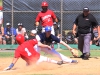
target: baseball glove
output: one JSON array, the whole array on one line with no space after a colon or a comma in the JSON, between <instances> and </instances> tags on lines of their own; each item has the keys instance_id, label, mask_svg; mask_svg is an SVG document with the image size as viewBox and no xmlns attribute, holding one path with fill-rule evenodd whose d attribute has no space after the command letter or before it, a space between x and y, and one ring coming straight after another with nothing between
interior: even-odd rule
<instances>
[{"instance_id":1,"label":"baseball glove","mask_svg":"<svg viewBox=\"0 0 100 75\"><path fill-rule=\"evenodd\" d=\"M72 49L71 52L72 54L75 58L78 57L78 50L76 49Z\"/></svg>"}]
</instances>

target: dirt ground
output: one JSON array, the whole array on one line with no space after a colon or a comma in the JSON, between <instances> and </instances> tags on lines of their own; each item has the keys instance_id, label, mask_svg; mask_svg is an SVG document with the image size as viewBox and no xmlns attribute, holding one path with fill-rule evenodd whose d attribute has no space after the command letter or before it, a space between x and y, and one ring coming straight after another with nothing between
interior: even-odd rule
<instances>
[{"instance_id":1,"label":"dirt ground","mask_svg":"<svg viewBox=\"0 0 100 75\"><path fill-rule=\"evenodd\" d=\"M62 65L52 64L53 63L48 63L44 62L46 63L41 63L41 64L37 66L35 65L30 66L26 66L26 62L21 59L19 59L17 63L15 65L12 70L7 71L3 71L4 67L5 68L11 63L12 59L13 58L0 58L0 75L100 75L100 57L92 57L88 60L83 60L80 58L73 58L71 59L76 59L80 62L76 64L71 64L67 63ZM54 59L56 59L55 57Z\"/></svg>"}]
</instances>

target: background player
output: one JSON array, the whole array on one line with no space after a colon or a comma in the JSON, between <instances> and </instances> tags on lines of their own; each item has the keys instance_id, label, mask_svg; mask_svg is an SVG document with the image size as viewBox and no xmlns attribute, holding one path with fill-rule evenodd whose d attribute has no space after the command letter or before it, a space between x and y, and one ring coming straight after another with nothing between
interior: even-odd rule
<instances>
[{"instance_id":1,"label":"background player","mask_svg":"<svg viewBox=\"0 0 100 75\"><path fill-rule=\"evenodd\" d=\"M37 64L44 61L50 62L60 65L63 63L60 61L52 60L46 57L42 56L37 52L34 50L33 46L37 44L38 43L38 46L50 48L49 49L51 48L47 45L44 45L40 43L36 42L38 41L35 39L29 40L25 42L24 43L25 40L23 35L19 34L16 36L16 40L19 45L17 49L15 51L15 55L12 62L9 67L8 67L4 70L10 70L15 64L19 58L20 57L27 62L27 65L30 65L34 63L38 63Z\"/></svg>"},{"instance_id":2,"label":"background player","mask_svg":"<svg viewBox=\"0 0 100 75\"><path fill-rule=\"evenodd\" d=\"M40 20L42 23L42 32L45 32L45 27L47 26L51 26L52 29L51 34L55 35L53 24L53 21L58 22L58 20L56 16L53 11L48 9L48 3L46 2L42 2L41 7L42 7L42 11L38 13L37 17L36 18L36 24L35 22L37 28L39 25Z\"/></svg>"}]
</instances>

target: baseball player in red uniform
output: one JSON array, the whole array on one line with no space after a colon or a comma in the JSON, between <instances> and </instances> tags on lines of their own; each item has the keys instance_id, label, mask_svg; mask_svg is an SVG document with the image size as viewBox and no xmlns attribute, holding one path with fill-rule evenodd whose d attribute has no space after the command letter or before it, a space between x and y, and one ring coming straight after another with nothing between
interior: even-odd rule
<instances>
[{"instance_id":1,"label":"baseball player in red uniform","mask_svg":"<svg viewBox=\"0 0 100 75\"><path fill-rule=\"evenodd\" d=\"M40 20L42 23L42 32L45 32L45 27L47 26L51 26L52 29L51 34L55 35L54 31L53 22L53 21L58 22L58 20L54 12L53 11L48 9L48 3L46 2L42 2L41 7L42 7L42 11L38 13L37 17L36 18L36 23L35 23L38 28Z\"/></svg>"},{"instance_id":2,"label":"baseball player in red uniform","mask_svg":"<svg viewBox=\"0 0 100 75\"><path fill-rule=\"evenodd\" d=\"M34 45L38 44L38 46L44 47L48 47L50 50L49 46L45 45L39 43L39 45L36 39L32 39L32 40L25 41L24 36L20 34L19 33L16 37L16 40L19 45L15 51L15 55L12 62L9 67L8 67L5 69L3 70L10 70L14 65L20 57L27 62L27 65L30 65L34 63L38 64L39 63L44 61L54 63L60 65L62 64L62 61L58 61L50 59L46 57L40 55L40 53L36 52L33 47Z\"/></svg>"}]
</instances>

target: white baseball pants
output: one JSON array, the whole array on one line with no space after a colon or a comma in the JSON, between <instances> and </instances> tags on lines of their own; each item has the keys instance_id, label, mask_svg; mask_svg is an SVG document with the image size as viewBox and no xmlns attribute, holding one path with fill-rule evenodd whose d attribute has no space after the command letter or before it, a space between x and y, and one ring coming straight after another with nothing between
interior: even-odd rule
<instances>
[{"instance_id":1,"label":"white baseball pants","mask_svg":"<svg viewBox=\"0 0 100 75\"><path fill-rule=\"evenodd\" d=\"M67 62L71 63L72 61L73 60L69 58L62 54L58 52L53 48L52 49L52 50L47 49L49 48L43 48L36 45L34 47L36 51L40 53L40 51L42 51L46 53L46 54L50 54L55 56L59 58L65 62Z\"/></svg>"}]
</instances>

